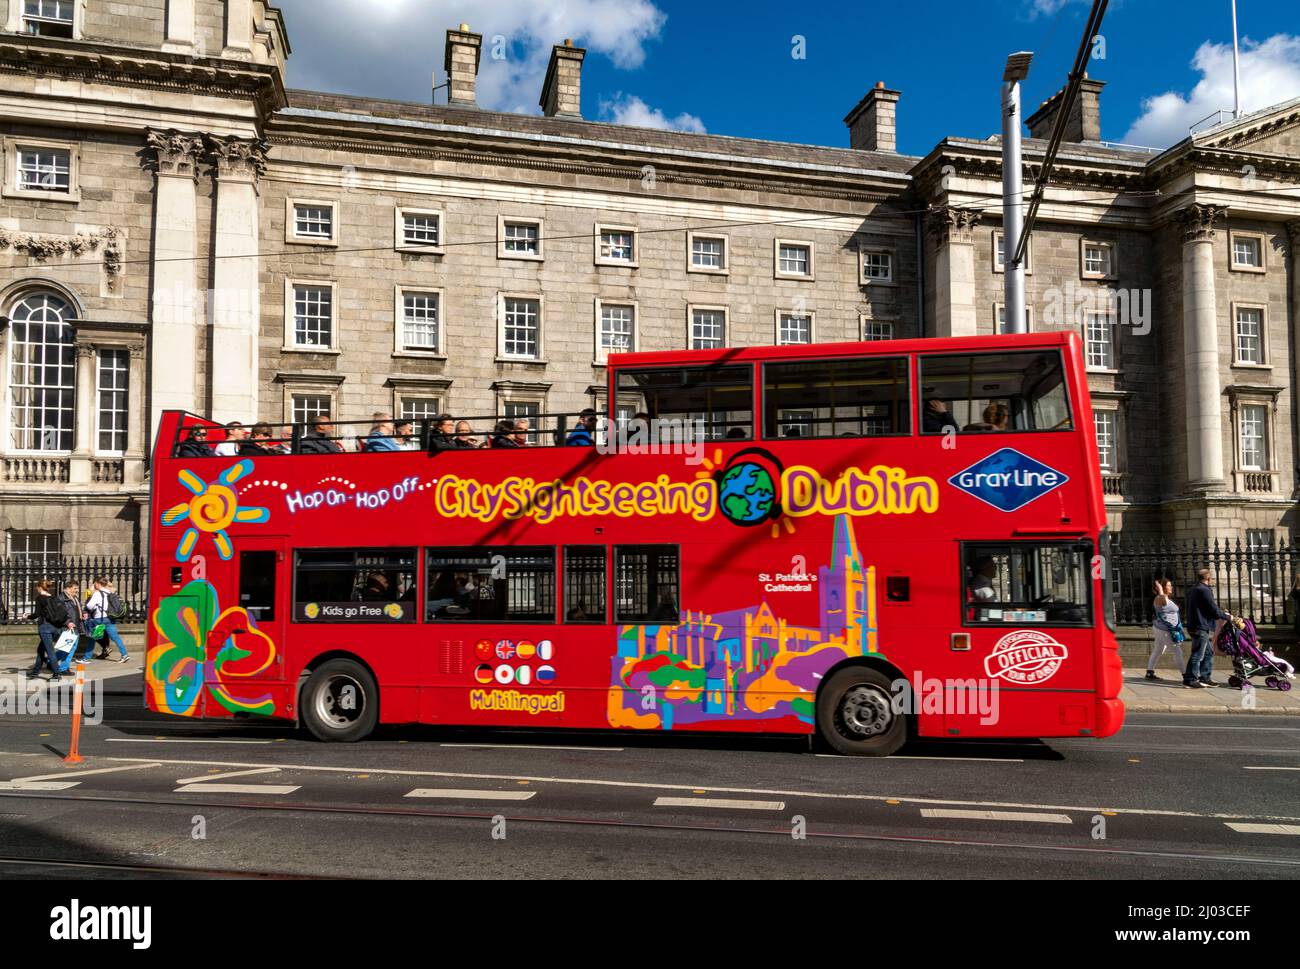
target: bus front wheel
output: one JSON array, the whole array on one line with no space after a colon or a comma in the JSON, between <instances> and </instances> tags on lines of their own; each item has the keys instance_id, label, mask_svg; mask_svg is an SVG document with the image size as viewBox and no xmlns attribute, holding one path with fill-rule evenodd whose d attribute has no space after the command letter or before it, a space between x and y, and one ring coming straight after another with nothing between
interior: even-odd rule
<instances>
[{"instance_id":1,"label":"bus front wheel","mask_svg":"<svg viewBox=\"0 0 1300 969\"><path fill-rule=\"evenodd\" d=\"M303 688L300 699L300 717L307 730L319 740L335 742L354 742L362 739L374 729L378 714L378 691L374 679L363 666L349 659L334 659L326 662L311 673Z\"/></svg>"},{"instance_id":2,"label":"bus front wheel","mask_svg":"<svg viewBox=\"0 0 1300 969\"><path fill-rule=\"evenodd\" d=\"M832 748L841 754L863 756L887 756L897 751L907 739L906 717L894 709L889 679L877 670L860 667L850 667L835 673L822 685L817 702L816 717L819 733Z\"/></svg>"}]
</instances>

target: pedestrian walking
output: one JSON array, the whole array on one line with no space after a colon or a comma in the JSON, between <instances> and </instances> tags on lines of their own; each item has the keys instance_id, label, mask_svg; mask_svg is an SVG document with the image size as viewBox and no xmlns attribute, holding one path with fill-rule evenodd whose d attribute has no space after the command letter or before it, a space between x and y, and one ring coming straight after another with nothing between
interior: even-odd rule
<instances>
[{"instance_id":1,"label":"pedestrian walking","mask_svg":"<svg viewBox=\"0 0 1300 969\"><path fill-rule=\"evenodd\" d=\"M1171 579L1155 580L1153 606L1155 610L1155 618L1153 622L1153 648L1149 658L1145 679L1150 680L1160 680L1155 671L1158 661L1168 649L1172 649L1180 671L1186 668L1181 644L1187 637L1182 627L1179 607L1173 597L1173 584Z\"/></svg>"},{"instance_id":2,"label":"pedestrian walking","mask_svg":"<svg viewBox=\"0 0 1300 969\"><path fill-rule=\"evenodd\" d=\"M52 673L51 681L58 681L61 676L55 643L63 631L75 629L62 599L53 594L53 583L48 579L42 579L34 585L34 608L39 638L35 665L28 673L33 678L38 677L43 665L48 665Z\"/></svg>"},{"instance_id":3,"label":"pedestrian walking","mask_svg":"<svg viewBox=\"0 0 1300 969\"><path fill-rule=\"evenodd\" d=\"M106 661L109 657L109 643L116 645L119 654L116 662L125 663L129 657L123 641L116 627L116 621L124 616L125 612L120 598L107 578L101 576L94 579L92 594L87 602L86 608L90 623L97 633L102 626L102 635L95 641L100 650L97 658Z\"/></svg>"},{"instance_id":4,"label":"pedestrian walking","mask_svg":"<svg viewBox=\"0 0 1300 969\"><path fill-rule=\"evenodd\" d=\"M1189 590L1186 597L1183 613L1185 623L1193 642L1189 660L1184 670L1184 686L1188 688L1199 688L1218 685L1212 679L1214 640L1214 632L1218 620L1233 621L1233 616L1219 608L1213 592L1214 572L1208 568L1201 568L1197 574L1198 580Z\"/></svg>"}]
</instances>

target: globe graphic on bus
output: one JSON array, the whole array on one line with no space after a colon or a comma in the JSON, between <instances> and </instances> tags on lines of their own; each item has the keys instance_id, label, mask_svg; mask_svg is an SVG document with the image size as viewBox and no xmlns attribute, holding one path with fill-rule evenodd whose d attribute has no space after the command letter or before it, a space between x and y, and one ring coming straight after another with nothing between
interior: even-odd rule
<instances>
[{"instance_id":1,"label":"globe graphic on bus","mask_svg":"<svg viewBox=\"0 0 1300 969\"><path fill-rule=\"evenodd\" d=\"M742 525L753 525L763 521L770 515L775 499L775 485L769 471L761 465L750 462L736 464L725 471L719 482L719 501L723 515L731 522Z\"/></svg>"}]
</instances>

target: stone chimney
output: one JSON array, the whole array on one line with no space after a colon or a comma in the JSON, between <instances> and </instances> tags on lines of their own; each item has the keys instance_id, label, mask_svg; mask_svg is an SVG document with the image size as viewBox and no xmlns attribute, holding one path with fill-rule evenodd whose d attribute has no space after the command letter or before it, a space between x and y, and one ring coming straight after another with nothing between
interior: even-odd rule
<instances>
[{"instance_id":1,"label":"stone chimney","mask_svg":"<svg viewBox=\"0 0 1300 969\"><path fill-rule=\"evenodd\" d=\"M540 104L546 117L581 119L581 70L586 50L574 47L572 40L566 39L563 44L554 46L542 90Z\"/></svg>"},{"instance_id":2,"label":"stone chimney","mask_svg":"<svg viewBox=\"0 0 1300 969\"><path fill-rule=\"evenodd\" d=\"M447 30L444 67L448 77L448 106L476 107L476 81L479 65L482 35L471 32L468 25L462 23L457 30Z\"/></svg>"},{"instance_id":3,"label":"stone chimney","mask_svg":"<svg viewBox=\"0 0 1300 969\"><path fill-rule=\"evenodd\" d=\"M843 121L850 129L850 144L853 149L872 151L896 152L896 105L901 95L898 91L886 89L883 81L878 81L873 89L858 104Z\"/></svg>"},{"instance_id":4,"label":"stone chimney","mask_svg":"<svg viewBox=\"0 0 1300 969\"><path fill-rule=\"evenodd\" d=\"M1085 76L1081 83L1078 97L1073 105L1064 129L1063 143L1097 142L1101 141L1100 116L1100 93L1106 82L1089 79ZM1026 120L1031 138L1046 140L1050 138L1064 94L1063 89L1041 104L1038 110Z\"/></svg>"}]
</instances>

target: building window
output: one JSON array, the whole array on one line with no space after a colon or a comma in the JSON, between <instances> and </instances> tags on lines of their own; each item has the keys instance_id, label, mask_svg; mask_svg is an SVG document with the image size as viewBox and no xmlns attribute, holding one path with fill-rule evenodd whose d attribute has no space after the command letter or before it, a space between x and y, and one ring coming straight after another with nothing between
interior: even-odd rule
<instances>
[{"instance_id":1,"label":"building window","mask_svg":"<svg viewBox=\"0 0 1300 969\"><path fill-rule=\"evenodd\" d=\"M398 409L398 416L401 420L417 422L430 420L441 413L441 402L439 398L429 397L407 397L401 399Z\"/></svg>"},{"instance_id":2,"label":"building window","mask_svg":"<svg viewBox=\"0 0 1300 969\"><path fill-rule=\"evenodd\" d=\"M1268 470L1267 418L1268 410L1267 405L1257 404L1246 404L1241 406L1239 414L1241 466L1242 470Z\"/></svg>"},{"instance_id":3,"label":"building window","mask_svg":"<svg viewBox=\"0 0 1300 969\"><path fill-rule=\"evenodd\" d=\"M443 242L443 213L436 210L408 209L398 208L396 212L396 247L400 250L441 253Z\"/></svg>"},{"instance_id":4,"label":"building window","mask_svg":"<svg viewBox=\"0 0 1300 969\"><path fill-rule=\"evenodd\" d=\"M1235 311L1235 341L1236 353L1235 364L1242 365L1264 366L1266 362L1265 349L1264 309L1260 307L1236 306Z\"/></svg>"},{"instance_id":5,"label":"building window","mask_svg":"<svg viewBox=\"0 0 1300 969\"><path fill-rule=\"evenodd\" d=\"M1274 535L1271 529L1246 529L1250 584L1255 589L1270 589L1273 585L1269 560L1270 554L1274 549Z\"/></svg>"},{"instance_id":6,"label":"building window","mask_svg":"<svg viewBox=\"0 0 1300 969\"><path fill-rule=\"evenodd\" d=\"M334 334L333 305L333 287L328 284L292 284L293 323L292 338L289 348L294 349L307 349L325 350L333 348Z\"/></svg>"},{"instance_id":7,"label":"building window","mask_svg":"<svg viewBox=\"0 0 1300 969\"><path fill-rule=\"evenodd\" d=\"M24 32L37 35L72 39L74 36L74 21L76 0L25 0L23 23ZM15 4L17 0L10 0Z\"/></svg>"},{"instance_id":8,"label":"building window","mask_svg":"<svg viewBox=\"0 0 1300 969\"><path fill-rule=\"evenodd\" d=\"M597 310L597 326L596 357L597 363L606 361L610 353L627 352L635 351L636 345L636 306L629 304L608 304L598 300L596 304Z\"/></svg>"},{"instance_id":9,"label":"building window","mask_svg":"<svg viewBox=\"0 0 1300 969\"><path fill-rule=\"evenodd\" d=\"M71 193L71 151L49 148L21 148L17 150L19 189L26 191L35 191Z\"/></svg>"},{"instance_id":10,"label":"building window","mask_svg":"<svg viewBox=\"0 0 1300 969\"><path fill-rule=\"evenodd\" d=\"M119 455L125 453L127 436L129 375L129 351L125 349L102 349L98 355L98 399L97 448L100 453Z\"/></svg>"},{"instance_id":11,"label":"building window","mask_svg":"<svg viewBox=\"0 0 1300 969\"><path fill-rule=\"evenodd\" d=\"M638 263L635 230L630 228L601 225L597 225L595 242L596 250L596 265L606 265L635 267Z\"/></svg>"},{"instance_id":12,"label":"building window","mask_svg":"<svg viewBox=\"0 0 1300 969\"><path fill-rule=\"evenodd\" d=\"M1230 234L1231 244L1231 268L1240 271L1263 272L1265 268L1264 261L1264 236L1260 234L1240 233L1234 232Z\"/></svg>"},{"instance_id":13,"label":"building window","mask_svg":"<svg viewBox=\"0 0 1300 969\"><path fill-rule=\"evenodd\" d=\"M542 259L542 223L538 221L507 219L503 217L499 219L499 236L500 240L499 257L538 260Z\"/></svg>"},{"instance_id":14,"label":"building window","mask_svg":"<svg viewBox=\"0 0 1300 969\"><path fill-rule=\"evenodd\" d=\"M305 424L315 417L320 416L332 416L332 398L326 394L293 394L291 402L291 421L296 424Z\"/></svg>"},{"instance_id":15,"label":"building window","mask_svg":"<svg viewBox=\"0 0 1300 969\"><path fill-rule=\"evenodd\" d=\"M0 604L9 609L9 621L28 619L33 614L35 607L33 587L35 581L44 578L57 579L62 569L62 533L57 531L15 531L7 533L7 551L13 571L27 580L5 589L8 601Z\"/></svg>"},{"instance_id":16,"label":"building window","mask_svg":"<svg viewBox=\"0 0 1300 969\"><path fill-rule=\"evenodd\" d=\"M410 291L400 291L401 319L401 338L400 351L438 353L441 348L441 291L418 292Z\"/></svg>"},{"instance_id":17,"label":"building window","mask_svg":"<svg viewBox=\"0 0 1300 969\"><path fill-rule=\"evenodd\" d=\"M541 302L539 298L502 295L501 302L500 354L507 358L537 360L541 358Z\"/></svg>"},{"instance_id":18,"label":"building window","mask_svg":"<svg viewBox=\"0 0 1300 969\"><path fill-rule=\"evenodd\" d=\"M992 234L992 254L993 272L998 273L1004 273L1006 256L1005 249L1005 234L1000 230L994 230ZM1032 235L1025 249L1024 263L1025 262L1024 270L1026 274L1032 273Z\"/></svg>"},{"instance_id":19,"label":"building window","mask_svg":"<svg viewBox=\"0 0 1300 969\"><path fill-rule=\"evenodd\" d=\"M1113 279L1116 275L1114 246L1108 243L1091 242L1086 240L1081 242L1081 273L1084 278L1099 279Z\"/></svg>"},{"instance_id":20,"label":"building window","mask_svg":"<svg viewBox=\"0 0 1300 969\"><path fill-rule=\"evenodd\" d=\"M1094 424L1100 470L1104 473L1113 474L1118 471L1117 436L1117 412L1104 410L1094 411Z\"/></svg>"},{"instance_id":21,"label":"building window","mask_svg":"<svg viewBox=\"0 0 1300 969\"><path fill-rule=\"evenodd\" d=\"M877 249L864 249L861 254L862 266L862 283L867 284L893 283L893 253L887 250Z\"/></svg>"},{"instance_id":22,"label":"building window","mask_svg":"<svg viewBox=\"0 0 1300 969\"><path fill-rule=\"evenodd\" d=\"M1005 304L997 302L994 306L994 333L999 334L1006 333L1006 323ZM1032 332L1034 329L1033 307L1028 305L1025 308L1025 314L1026 332Z\"/></svg>"},{"instance_id":23,"label":"building window","mask_svg":"<svg viewBox=\"0 0 1300 969\"><path fill-rule=\"evenodd\" d=\"M70 306L58 296L47 292L37 292L20 299L11 309L9 395L10 448L19 451L72 451L74 438L76 351L71 321L74 315Z\"/></svg>"},{"instance_id":24,"label":"building window","mask_svg":"<svg viewBox=\"0 0 1300 969\"><path fill-rule=\"evenodd\" d=\"M690 261L688 269L693 272L724 274L729 271L728 244L727 237L698 235L689 232Z\"/></svg>"},{"instance_id":25,"label":"building window","mask_svg":"<svg viewBox=\"0 0 1300 969\"><path fill-rule=\"evenodd\" d=\"M286 241L308 243L316 245L334 245L338 242L337 203L326 201L295 200L291 198L288 202Z\"/></svg>"},{"instance_id":26,"label":"building window","mask_svg":"<svg viewBox=\"0 0 1300 969\"><path fill-rule=\"evenodd\" d=\"M798 344L809 344L813 342L813 316L809 314L791 314L777 312L777 345Z\"/></svg>"},{"instance_id":27,"label":"building window","mask_svg":"<svg viewBox=\"0 0 1300 969\"><path fill-rule=\"evenodd\" d=\"M1084 336L1086 368L1092 370L1115 370L1114 335L1114 318L1109 312L1088 312L1085 317Z\"/></svg>"},{"instance_id":28,"label":"building window","mask_svg":"<svg viewBox=\"0 0 1300 969\"><path fill-rule=\"evenodd\" d=\"M689 349L715 349L726 346L726 332L727 312L724 308L690 307L690 318Z\"/></svg>"},{"instance_id":29,"label":"building window","mask_svg":"<svg viewBox=\"0 0 1300 969\"><path fill-rule=\"evenodd\" d=\"M810 279L814 277L813 260L813 243L776 240L776 277L781 278L791 278Z\"/></svg>"},{"instance_id":30,"label":"building window","mask_svg":"<svg viewBox=\"0 0 1300 969\"><path fill-rule=\"evenodd\" d=\"M862 318L862 339L869 342L889 340L894 339L894 322Z\"/></svg>"}]
</instances>

